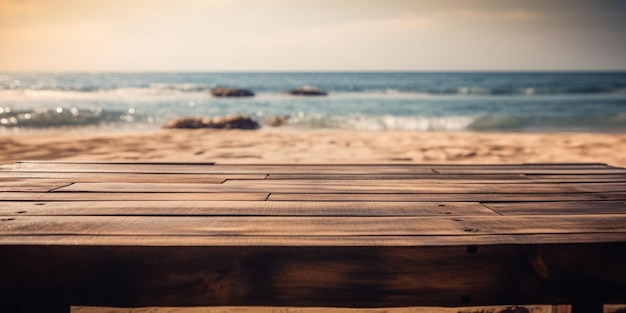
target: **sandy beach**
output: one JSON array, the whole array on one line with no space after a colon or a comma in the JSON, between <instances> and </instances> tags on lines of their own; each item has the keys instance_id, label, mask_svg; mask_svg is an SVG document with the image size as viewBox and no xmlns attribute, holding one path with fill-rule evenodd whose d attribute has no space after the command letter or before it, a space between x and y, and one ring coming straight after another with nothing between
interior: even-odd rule
<instances>
[{"instance_id":1,"label":"sandy beach","mask_svg":"<svg viewBox=\"0 0 626 313\"><path fill-rule=\"evenodd\" d=\"M497 163L588 162L598 162L616 166L626 166L626 134L588 133L507 133L441 132L306 130L270 128L255 131L237 130L159 130L144 133L71 131L39 131L0 135L0 164L26 160L171 161L234 163Z\"/></svg>"}]
</instances>

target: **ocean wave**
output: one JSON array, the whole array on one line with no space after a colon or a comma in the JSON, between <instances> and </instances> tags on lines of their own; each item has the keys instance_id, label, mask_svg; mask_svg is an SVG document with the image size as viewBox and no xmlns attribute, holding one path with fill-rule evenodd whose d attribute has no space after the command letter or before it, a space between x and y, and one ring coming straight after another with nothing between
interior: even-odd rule
<instances>
[{"instance_id":1,"label":"ocean wave","mask_svg":"<svg viewBox=\"0 0 626 313\"><path fill-rule=\"evenodd\" d=\"M341 116L329 116L316 114L309 116L292 116L289 120L289 127L309 129L349 129L374 131L395 130L426 131L454 131L465 130L475 119L475 117L459 116L435 117L418 116L414 117L384 115L386 116L369 116L363 115Z\"/></svg>"},{"instance_id":2,"label":"ocean wave","mask_svg":"<svg viewBox=\"0 0 626 313\"><path fill-rule=\"evenodd\" d=\"M50 128L73 127L100 126L113 126L121 124L150 124L154 123L154 118L135 114L134 108L127 111L112 111L104 110L99 107L95 107L88 110L80 110L76 108L65 108L59 107L55 109L42 109L14 111L8 108L4 108L0 107L0 127L5 128Z\"/></svg>"},{"instance_id":3,"label":"ocean wave","mask_svg":"<svg viewBox=\"0 0 626 313\"><path fill-rule=\"evenodd\" d=\"M176 93L206 93L216 86L243 88L259 93L283 93L288 90L309 84L330 93L378 93L390 94L415 93L431 95L520 95L524 96L543 95L624 93L626 86L626 73L613 72L599 73L584 72L578 73L541 73L537 72L501 73L482 73L478 72L456 73L411 73L407 72L385 73L202 73L0 73L0 90L18 90L93 93L111 93L131 91L141 93L159 94Z\"/></svg>"},{"instance_id":4,"label":"ocean wave","mask_svg":"<svg viewBox=\"0 0 626 313\"><path fill-rule=\"evenodd\" d=\"M609 116L578 115L572 116L553 116L549 117L543 116L529 116L491 115L481 116L468 125L467 129L475 131L588 131L592 132L597 131L622 131L626 130L626 113Z\"/></svg>"},{"instance_id":5,"label":"ocean wave","mask_svg":"<svg viewBox=\"0 0 626 313\"><path fill-rule=\"evenodd\" d=\"M507 131L540 132L573 131L605 132L626 131L626 113L609 116L559 116L561 117L496 115L466 116L426 116L360 115L332 116L324 114L310 114L294 113L289 116L286 127L298 129L332 129L382 131L398 130L411 131ZM134 126L138 128L157 128L169 118L176 118L182 116L172 115L167 117L136 112L134 107L124 111L106 110L99 107L88 109L67 108L24 110L15 111L5 107L0 107L0 128L28 129L74 127L105 127ZM268 115L261 114L250 116L262 125Z\"/></svg>"},{"instance_id":6,"label":"ocean wave","mask_svg":"<svg viewBox=\"0 0 626 313\"><path fill-rule=\"evenodd\" d=\"M342 94L388 96L425 95L436 96L440 95L485 96L523 96L546 95L587 95L610 94L626 94L626 87L620 86L613 87L591 86L561 87L555 88L524 86L507 88L501 87L494 87L490 88L477 86L444 86L425 88L416 87L410 88L394 88L390 87L380 88L342 88L342 86L336 86L331 88L324 88L331 95ZM175 84L153 83L148 86L136 87L132 86L110 87L78 86L67 86L62 88L45 86L25 87L14 87L0 85L0 93L7 95L25 95L29 96L56 95L68 95L76 97L82 96L103 95L162 95L209 94L211 90L217 86L216 84ZM292 86L284 86L284 88L248 88L260 95L268 95L285 94Z\"/></svg>"},{"instance_id":7,"label":"ocean wave","mask_svg":"<svg viewBox=\"0 0 626 313\"><path fill-rule=\"evenodd\" d=\"M194 100L211 99L210 88L195 86L172 88L168 87L148 88L131 88L103 89L91 92L75 91L19 89L0 90L0 104L10 102L39 101L43 103L61 101L78 101L82 100L94 102L103 101L145 102L165 102L176 103ZM358 101L365 100L398 100L443 99L463 97L481 97L485 99L495 99L505 96L521 99L541 98L546 97L577 97L577 99L614 98L621 99L626 97L626 89L620 89L610 93L565 94L542 92L534 90L519 90L506 93L502 92L474 91L451 91L447 92L437 91L422 92L412 91L408 92L404 91L372 90L360 92L329 92L327 97L311 99L304 97L289 95L283 91L257 92L254 97L243 99L249 101L266 101L297 99L301 101L310 100L314 102L327 99L354 100ZM218 101L224 101L224 99L214 99ZM225 100L232 102L233 98Z\"/></svg>"}]
</instances>

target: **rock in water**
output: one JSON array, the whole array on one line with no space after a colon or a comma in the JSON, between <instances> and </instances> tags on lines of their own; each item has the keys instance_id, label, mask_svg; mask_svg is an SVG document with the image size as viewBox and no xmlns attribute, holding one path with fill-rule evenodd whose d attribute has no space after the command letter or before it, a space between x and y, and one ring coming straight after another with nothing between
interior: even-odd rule
<instances>
[{"instance_id":1,"label":"rock in water","mask_svg":"<svg viewBox=\"0 0 626 313\"><path fill-rule=\"evenodd\" d=\"M327 92L314 87L308 86L304 86L298 88L287 91L287 93L291 95L308 96L326 96Z\"/></svg>"},{"instance_id":2,"label":"rock in water","mask_svg":"<svg viewBox=\"0 0 626 313\"><path fill-rule=\"evenodd\" d=\"M210 120L206 118L197 118L186 117L168 121L162 128L171 129L177 128L180 129L188 129L205 128L206 122Z\"/></svg>"},{"instance_id":3,"label":"rock in water","mask_svg":"<svg viewBox=\"0 0 626 313\"><path fill-rule=\"evenodd\" d=\"M288 122L289 116L287 115L284 115L280 116L271 116L266 119L265 124L274 127L278 127L286 125Z\"/></svg>"},{"instance_id":4,"label":"rock in water","mask_svg":"<svg viewBox=\"0 0 626 313\"><path fill-rule=\"evenodd\" d=\"M170 121L163 126L163 128L172 129L172 128L183 129L212 128L213 129L244 129L248 130L261 128L257 122L246 116L238 115L231 116L210 118L182 118Z\"/></svg>"},{"instance_id":5,"label":"rock in water","mask_svg":"<svg viewBox=\"0 0 626 313\"><path fill-rule=\"evenodd\" d=\"M213 118L209 124L209 128L232 129L256 129L260 128L260 125L249 117L240 115L233 115L235 116L230 116Z\"/></svg>"},{"instance_id":6,"label":"rock in water","mask_svg":"<svg viewBox=\"0 0 626 313\"><path fill-rule=\"evenodd\" d=\"M227 88L215 88L211 90L211 94L216 97L249 97L254 96L254 92L250 90L245 89Z\"/></svg>"}]
</instances>

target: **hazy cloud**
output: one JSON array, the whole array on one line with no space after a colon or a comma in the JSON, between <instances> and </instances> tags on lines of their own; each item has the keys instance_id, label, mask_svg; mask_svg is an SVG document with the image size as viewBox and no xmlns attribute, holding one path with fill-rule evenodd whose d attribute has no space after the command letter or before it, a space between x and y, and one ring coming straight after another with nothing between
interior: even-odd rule
<instances>
[{"instance_id":1,"label":"hazy cloud","mask_svg":"<svg viewBox=\"0 0 626 313\"><path fill-rule=\"evenodd\" d=\"M626 27L626 1L601 0L597 1L561 0L546 1L450 0L298 0L191 0L176 2L161 0L0 0L0 70L296 70L440 70L593 69L626 69L626 37L621 33Z\"/></svg>"}]
</instances>

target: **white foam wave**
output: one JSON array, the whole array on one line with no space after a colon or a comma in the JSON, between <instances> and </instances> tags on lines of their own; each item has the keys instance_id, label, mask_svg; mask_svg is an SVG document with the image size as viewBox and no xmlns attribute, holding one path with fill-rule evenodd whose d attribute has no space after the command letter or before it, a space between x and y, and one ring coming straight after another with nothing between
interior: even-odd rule
<instances>
[{"instance_id":1,"label":"white foam wave","mask_svg":"<svg viewBox=\"0 0 626 313\"><path fill-rule=\"evenodd\" d=\"M346 129L369 130L373 131L394 130L427 131L457 131L466 130L478 117L460 116L434 117L419 116L413 117L390 116L392 115L378 116L335 116L331 117L327 116L315 115L317 116L296 116L289 121L291 126L301 128L325 128Z\"/></svg>"}]
</instances>

